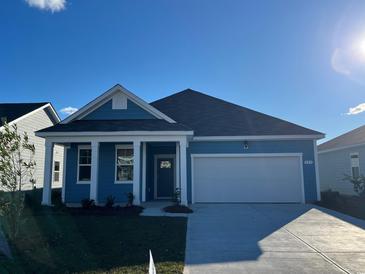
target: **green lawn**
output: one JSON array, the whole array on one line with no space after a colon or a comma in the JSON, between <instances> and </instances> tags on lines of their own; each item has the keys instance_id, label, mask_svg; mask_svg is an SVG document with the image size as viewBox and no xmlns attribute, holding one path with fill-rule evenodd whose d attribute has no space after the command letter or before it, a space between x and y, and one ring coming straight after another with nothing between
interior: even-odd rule
<instances>
[{"instance_id":1,"label":"green lawn","mask_svg":"<svg viewBox=\"0 0 365 274\"><path fill-rule=\"evenodd\" d=\"M74 215L66 213L61 213L46 211L41 214L29 214L22 228L19 239L10 243L15 259L11 261L0 258L0 273L142 273L147 273L149 256L148 251L152 251L158 273L179 273L183 271L184 261L186 226L186 218L122 216L102 216Z\"/></svg>"}]
</instances>

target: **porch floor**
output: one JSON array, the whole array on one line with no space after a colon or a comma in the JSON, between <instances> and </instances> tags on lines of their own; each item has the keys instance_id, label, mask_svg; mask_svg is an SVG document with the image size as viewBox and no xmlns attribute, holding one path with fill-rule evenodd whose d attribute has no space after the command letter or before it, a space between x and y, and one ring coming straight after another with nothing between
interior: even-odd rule
<instances>
[{"instance_id":1,"label":"porch floor","mask_svg":"<svg viewBox=\"0 0 365 274\"><path fill-rule=\"evenodd\" d=\"M155 217L187 217L188 214L184 213L170 213L163 211L163 208L172 204L172 202L170 201L149 201L147 202L141 203L141 206L145 208L144 209L140 216Z\"/></svg>"}]
</instances>

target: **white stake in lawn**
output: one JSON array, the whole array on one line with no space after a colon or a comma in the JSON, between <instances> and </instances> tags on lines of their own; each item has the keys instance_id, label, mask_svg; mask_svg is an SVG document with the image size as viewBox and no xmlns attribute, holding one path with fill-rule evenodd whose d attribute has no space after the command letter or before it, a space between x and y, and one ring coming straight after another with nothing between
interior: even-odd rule
<instances>
[{"instance_id":1,"label":"white stake in lawn","mask_svg":"<svg viewBox=\"0 0 365 274\"><path fill-rule=\"evenodd\" d=\"M156 271L153 259L151 250L149 250L150 259L149 264L149 274L156 274Z\"/></svg>"}]
</instances>

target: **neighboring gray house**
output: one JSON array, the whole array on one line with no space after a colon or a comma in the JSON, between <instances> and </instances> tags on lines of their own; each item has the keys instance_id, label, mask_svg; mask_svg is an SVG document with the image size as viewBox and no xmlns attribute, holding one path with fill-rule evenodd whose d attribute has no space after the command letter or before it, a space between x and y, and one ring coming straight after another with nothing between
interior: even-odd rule
<instances>
[{"instance_id":1,"label":"neighboring gray house","mask_svg":"<svg viewBox=\"0 0 365 274\"><path fill-rule=\"evenodd\" d=\"M350 175L355 177L365 173L365 126L360 127L355 129L326 142L318 146L318 150L319 170L321 190L324 191L330 189L341 193L350 195L355 194L352 184L344 180L345 174Z\"/></svg>"},{"instance_id":2,"label":"neighboring gray house","mask_svg":"<svg viewBox=\"0 0 365 274\"><path fill-rule=\"evenodd\" d=\"M44 166L45 142L43 138L35 136L35 131L37 131L57 124L60 120L56 112L51 104L46 102L40 103L4 103L0 104L0 130L3 130L3 126L6 122L10 125L16 124L19 132L22 136L25 131L28 134L30 142L35 145L35 154L34 159L36 162L36 167L34 175L36 182L36 187L40 189L43 185ZM54 152L54 157L52 177L52 187L62 187L63 146L56 146ZM32 186L29 184L24 185L24 189L28 189Z\"/></svg>"}]
</instances>

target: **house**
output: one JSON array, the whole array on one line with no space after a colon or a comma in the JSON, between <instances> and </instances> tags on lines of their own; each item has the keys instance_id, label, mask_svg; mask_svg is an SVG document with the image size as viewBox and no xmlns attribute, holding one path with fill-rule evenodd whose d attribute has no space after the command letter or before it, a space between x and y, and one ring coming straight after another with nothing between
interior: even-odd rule
<instances>
[{"instance_id":1,"label":"house","mask_svg":"<svg viewBox=\"0 0 365 274\"><path fill-rule=\"evenodd\" d=\"M35 145L35 151L34 160L36 161L36 165L34 173L34 178L36 181L36 187L38 188L43 187L44 175L45 139L35 136L36 131L49 127L61 121L56 112L51 104L46 102L42 102L40 103L0 103L0 116L1 120L0 125L0 130L3 130L5 122L10 125L17 125L18 133L23 136L25 131L28 135L30 143ZM63 147L59 145L55 146L52 166L53 170L52 175L52 183L53 187L61 187L62 183ZM33 186L28 183L23 186L23 189L29 189ZM29 157L29 155L23 155L23 157Z\"/></svg>"},{"instance_id":2,"label":"house","mask_svg":"<svg viewBox=\"0 0 365 274\"><path fill-rule=\"evenodd\" d=\"M45 162L45 179L43 193L43 204L49 205L51 201L50 196L52 153L55 144L65 146L67 150L62 199L69 205L79 204L82 198L92 198L99 204L103 204L109 195L113 195L119 203L126 201L126 193L130 192L134 194L136 204L146 201L171 198L176 188L180 188L182 204L205 202L254 202L303 203L320 199L319 185L316 155L316 140L325 136L321 133L188 89L150 103L144 101L120 85L116 85L57 125L38 131L36 135L45 138L46 149Z\"/></svg>"},{"instance_id":3,"label":"house","mask_svg":"<svg viewBox=\"0 0 365 274\"><path fill-rule=\"evenodd\" d=\"M354 195L353 185L344 179L346 174L355 177L364 174L365 168L365 163L362 159L365 155L365 126L360 127L355 129L328 141L318 146L319 171L321 186L321 191L331 190L340 192L341 194Z\"/></svg>"}]
</instances>

